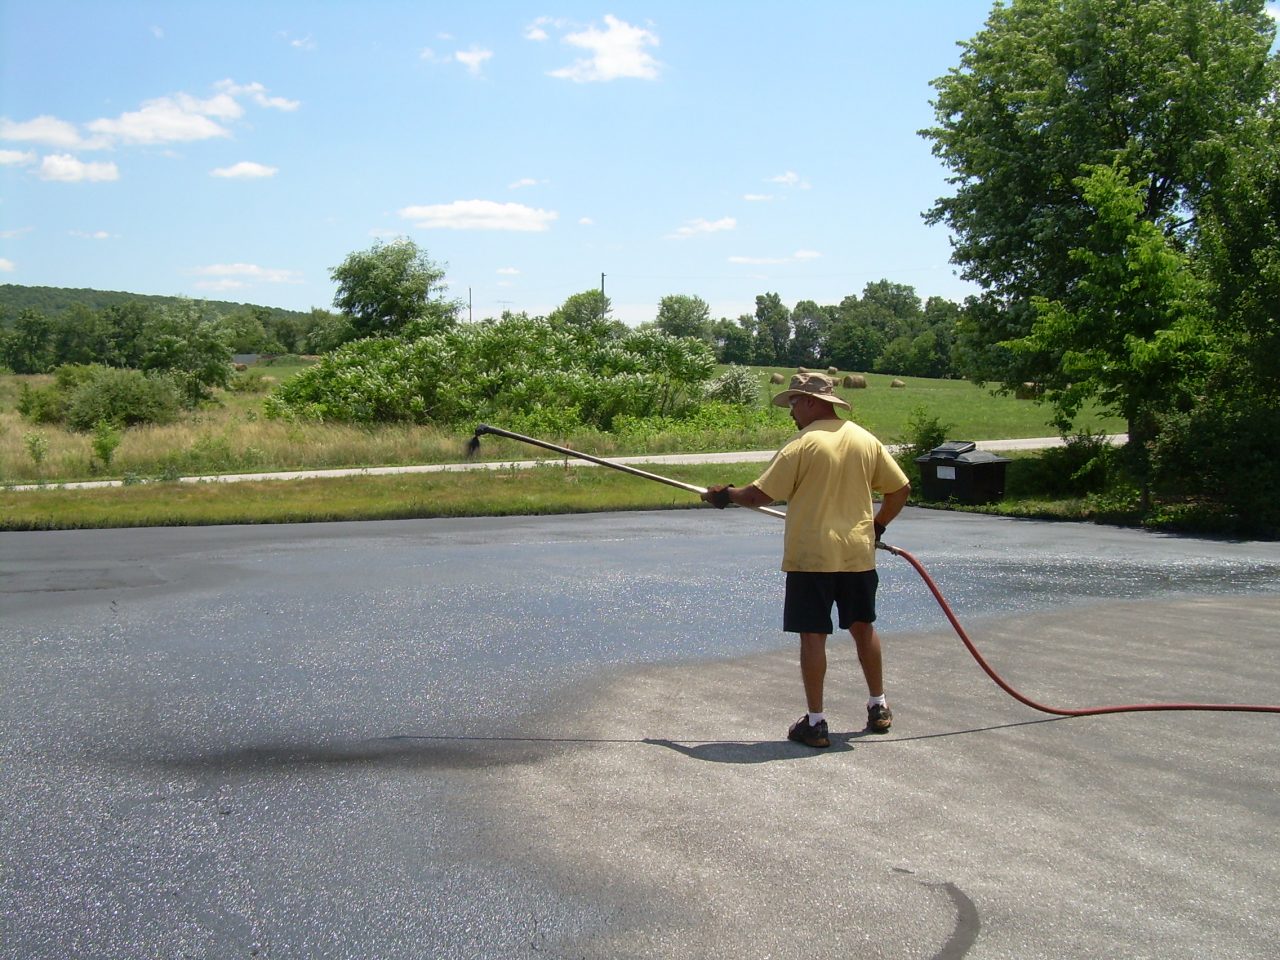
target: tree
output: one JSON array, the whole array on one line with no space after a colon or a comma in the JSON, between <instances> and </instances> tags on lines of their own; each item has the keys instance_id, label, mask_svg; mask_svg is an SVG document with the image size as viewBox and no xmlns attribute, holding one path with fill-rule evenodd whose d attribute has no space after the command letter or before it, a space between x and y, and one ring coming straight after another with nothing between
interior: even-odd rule
<instances>
[{"instance_id":1,"label":"tree","mask_svg":"<svg viewBox=\"0 0 1280 960\"><path fill-rule=\"evenodd\" d=\"M323 354L344 344L359 337L347 316L318 308L313 308L305 325L305 331L300 345L307 354Z\"/></svg>"},{"instance_id":2,"label":"tree","mask_svg":"<svg viewBox=\"0 0 1280 960\"><path fill-rule=\"evenodd\" d=\"M968 311L962 354L978 365L974 376L1011 384L1050 375L1058 359L1049 353L1013 352L1000 344L1026 336L1041 315L1031 307L1032 297L1063 301L1078 287L1091 261L1069 253L1089 248L1095 213L1084 196L1080 178L1097 166L1126 169L1141 201L1140 219L1157 226L1175 247L1190 250L1196 242L1199 211L1220 182L1240 144L1242 125L1277 88L1268 52L1276 31L1262 0L1016 0L994 9L984 30L962 46L961 64L934 82L936 126L922 132L952 174L953 194L939 199L925 216L930 223L944 223L954 231L953 258L967 278L985 287L983 308Z\"/></svg>"},{"instance_id":3,"label":"tree","mask_svg":"<svg viewBox=\"0 0 1280 960\"><path fill-rule=\"evenodd\" d=\"M885 344L883 314L881 310L863 302L854 294L845 297L835 309L829 339L829 357L840 369L870 371L883 350Z\"/></svg>"},{"instance_id":4,"label":"tree","mask_svg":"<svg viewBox=\"0 0 1280 960\"><path fill-rule=\"evenodd\" d=\"M360 337L394 335L412 321L421 321L427 330L447 328L455 322L460 303L443 299L445 268L435 263L410 239L402 238L390 243L375 242L370 250L351 253L341 264L331 270L331 277L338 286L333 305L350 318L352 326Z\"/></svg>"},{"instance_id":5,"label":"tree","mask_svg":"<svg viewBox=\"0 0 1280 960\"><path fill-rule=\"evenodd\" d=\"M664 296L660 301L655 324L656 328L669 336L682 337L694 337L711 343L711 326L709 305L698 296L676 294Z\"/></svg>"},{"instance_id":6,"label":"tree","mask_svg":"<svg viewBox=\"0 0 1280 960\"><path fill-rule=\"evenodd\" d=\"M826 351L826 338L829 321L827 311L812 300L804 300L797 303L791 313L791 323L793 334L790 349L790 359L794 364L813 366L820 364Z\"/></svg>"},{"instance_id":7,"label":"tree","mask_svg":"<svg viewBox=\"0 0 1280 960\"><path fill-rule=\"evenodd\" d=\"M265 321L268 311L261 308L251 308L237 311L218 320L216 324L219 333L234 354L281 353L279 344L268 332Z\"/></svg>"},{"instance_id":8,"label":"tree","mask_svg":"<svg viewBox=\"0 0 1280 960\"><path fill-rule=\"evenodd\" d=\"M83 303L74 303L53 320L53 352L58 364L110 363L115 352L113 344L113 328L109 318L105 312L95 312Z\"/></svg>"},{"instance_id":9,"label":"tree","mask_svg":"<svg viewBox=\"0 0 1280 960\"><path fill-rule=\"evenodd\" d=\"M1189 388L1202 380L1207 367L1208 335L1203 323L1202 285L1189 268L1187 258L1158 227L1142 217L1144 187L1129 182L1125 170L1102 166L1093 168L1078 184L1092 217L1081 247L1069 251L1071 259L1082 265L1082 277L1074 289L1061 299L1036 298L1033 303L1037 316L1029 335L1009 342L1013 350L1035 354L1055 366L1041 380L1046 399L1055 405L1063 425L1069 424L1082 404L1092 397L1124 416L1137 453L1154 437L1157 414L1187 405ZM1146 479L1145 465L1140 463L1139 476Z\"/></svg>"},{"instance_id":10,"label":"tree","mask_svg":"<svg viewBox=\"0 0 1280 960\"><path fill-rule=\"evenodd\" d=\"M608 318L612 302L602 291L593 289L572 295L560 306L551 312L547 318L553 325L562 327L588 338L616 338L626 332L623 325Z\"/></svg>"},{"instance_id":11,"label":"tree","mask_svg":"<svg viewBox=\"0 0 1280 960\"><path fill-rule=\"evenodd\" d=\"M748 314L740 316L736 322L723 317L716 321L712 328L712 341L719 362L727 364L748 364L752 362L753 352L753 343L754 317Z\"/></svg>"},{"instance_id":12,"label":"tree","mask_svg":"<svg viewBox=\"0 0 1280 960\"><path fill-rule=\"evenodd\" d=\"M0 333L0 361L18 374L36 374L49 372L55 364L53 349L53 324L44 314L30 308L20 311L12 330Z\"/></svg>"},{"instance_id":13,"label":"tree","mask_svg":"<svg viewBox=\"0 0 1280 960\"><path fill-rule=\"evenodd\" d=\"M203 316L199 307L191 302L161 311L147 329L146 339L147 347L139 365L143 371L163 372L171 378L181 393L187 406L192 406L209 397L213 387L226 387L231 377L231 351L223 339L216 323Z\"/></svg>"},{"instance_id":14,"label":"tree","mask_svg":"<svg viewBox=\"0 0 1280 960\"><path fill-rule=\"evenodd\" d=\"M755 362L764 365L785 365L789 363L791 334L790 323L791 314L776 292L756 296L756 309L755 313L756 327Z\"/></svg>"}]
</instances>

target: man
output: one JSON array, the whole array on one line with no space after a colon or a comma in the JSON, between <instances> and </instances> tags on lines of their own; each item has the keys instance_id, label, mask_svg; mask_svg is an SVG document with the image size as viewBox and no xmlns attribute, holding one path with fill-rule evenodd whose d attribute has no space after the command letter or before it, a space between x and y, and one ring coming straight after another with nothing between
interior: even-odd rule
<instances>
[{"instance_id":1,"label":"man","mask_svg":"<svg viewBox=\"0 0 1280 960\"><path fill-rule=\"evenodd\" d=\"M773 398L773 405L788 406L799 433L778 452L760 478L744 488L716 484L701 497L720 509L731 503L756 508L777 501L787 501L782 568L787 574L782 629L800 635L800 667L808 711L789 729L789 739L820 749L831 745L823 702L827 638L833 631L831 605L838 609L840 628L851 631L869 693L867 730L883 734L891 728L892 714L884 694L881 642L874 628L878 575L875 568L875 544L905 504L911 491L907 478L879 440L863 428L840 417L836 409L850 405L835 393L833 379L816 373L796 373L787 389ZM878 512L874 512L873 491L883 494Z\"/></svg>"}]
</instances>

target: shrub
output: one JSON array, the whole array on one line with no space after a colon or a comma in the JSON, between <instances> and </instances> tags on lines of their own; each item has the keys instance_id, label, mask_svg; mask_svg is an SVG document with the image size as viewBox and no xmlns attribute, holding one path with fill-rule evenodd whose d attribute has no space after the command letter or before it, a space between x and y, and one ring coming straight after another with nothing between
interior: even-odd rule
<instances>
[{"instance_id":1,"label":"shrub","mask_svg":"<svg viewBox=\"0 0 1280 960\"><path fill-rule=\"evenodd\" d=\"M913 409L907 420L906 434L898 440L898 449L894 456L912 484L919 491L921 479L919 467L915 461L917 457L925 456L946 440L954 425L949 423L944 423L937 417L929 414L925 408L921 406Z\"/></svg>"},{"instance_id":2,"label":"shrub","mask_svg":"<svg viewBox=\"0 0 1280 960\"><path fill-rule=\"evenodd\" d=\"M66 411L66 397L64 392L55 384L44 387L32 387L24 383L17 403L17 410L25 420L38 424L57 424L65 421Z\"/></svg>"},{"instance_id":3,"label":"shrub","mask_svg":"<svg viewBox=\"0 0 1280 960\"><path fill-rule=\"evenodd\" d=\"M746 406L754 406L760 402L760 386L755 374L748 368L732 364L727 370L709 384L705 389L704 396L707 401Z\"/></svg>"},{"instance_id":4,"label":"shrub","mask_svg":"<svg viewBox=\"0 0 1280 960\"><path fill-rule=\"evenodd\" d=\"M1221 396L1202 399L1191 411L1169 415L1162 422L1151 452L1153 487L1163 501L1160 516L1183 527L1214 528L1240 534L1271 536L1280 535L1280 500L1276 495L1277 457L1280 446L1280 404L1260 398Z\"/></svg>"},{"instance_id":5,"label":"shrub","mask_svg":"<svg viewBox=\"0 0 1280 960\"><path fill-rule=\"evenodd\" d=\"M345 345L280 386L264 406L269 417L306 416L332 421L367 423L396 422L462 424L493 417L536 416L547 407L577 408L583 424L607 430L619 416L685 415L701 401L702 389L714 366L709 346L692 338L673 338L655 331L633 331L616 338L601 338L536 319L513 315L495 323L465 324L443 331L426 332L410 323L403 337L370 338Z\"/></svg>"},{"instance_id":6,"label":"shrub","mask_svg":"<svg viewBox=\"0 0 1280 960\"><path fill-rule=\"evenodd\" d=\"M103 420L96 423L93 429L92 447L95 455L102 464L104 469L109 469L112 460L115 452L122 440L122 432L107 421Z\"/></svg>"},{"instance_id":7,"label":"shrub","mask_svg":"<svg viewBox=\"0 0 1280 960\"><path fill-rule=\"evenodd\" d=\"M24 444L33 463L38 467L43 463L48 453L49 443L47 437L40 433L30 432L23 436Z\"/></svg>"},{"instance_id":8,"label":"shrub","mask_svg":"<svg viewBox=\"0 0 1280 960\"><path fill-rule=\"evenodd\" d=\"M1104 433L1091 434L1087 432L1066 437L1062 446L1045 449L1027 463L1023 464L1018 472L1018 493L1078 497L1106 492L1119 477L1119 451L1108 443Z\"/></svg>"},{"instance_id":9,"label":"shrub","mask_svg":"<svg viewBox=\"0 0 1280 960\"><path fill-rule=\"evenodd\" d=\"M181 395L171 380L163 376L149 376L138 371L97 367L68 392L66 404L66 425L70 430L89 431L102 421L121 427L150 423L155 424L169 423L176 419L181 408Z\"/></svg>"}]
</instances>

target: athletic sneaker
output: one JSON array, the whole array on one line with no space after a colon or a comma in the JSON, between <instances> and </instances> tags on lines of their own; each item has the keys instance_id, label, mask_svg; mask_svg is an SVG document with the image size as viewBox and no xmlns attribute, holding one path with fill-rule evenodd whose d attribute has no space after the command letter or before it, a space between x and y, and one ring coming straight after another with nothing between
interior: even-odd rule
<instances>
[{"instance_id":1,"label":"athletic sneaker","mask_svg":"<svg viewBox=\"0 0 1280 960\"><path fill-rule=\"evenodd\" d=\"M888 706L876 704L868 707L868 714L867 729L874 733L886 733L890 730L892 723L892 713Z\"/></svg>"},{"instance_id":2,"label":"athletic sneaker","mask_svg":"<svg viewBox=\"0 0 1280 960\"><path fill-rule=\"evenodd\" d=\"M827 721L821 720L815 726L810 723L806 713L789 728L788 739L816 748L825 748L830 746Z\"/></svg>"}]
</instances>

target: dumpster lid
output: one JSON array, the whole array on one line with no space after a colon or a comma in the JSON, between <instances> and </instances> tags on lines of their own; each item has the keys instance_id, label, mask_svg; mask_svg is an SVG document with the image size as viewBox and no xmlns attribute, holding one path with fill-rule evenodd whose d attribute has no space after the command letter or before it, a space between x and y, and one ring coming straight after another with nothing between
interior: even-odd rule
<instances>
[{"instance_id":1,"label":"dumpster lid","mask_svg":"<svg viewBox=\"0 0 1280 960\"><path fill-rule=\"evenodd\" d=\"M941 459L954 459L977 448L976 443L972 441L955 440L945 442L931 450L930 456Z\"/></svg>"},{"instance_id":2,"label":"dumpster lid","mask_svg":"<svg viewBox=\"0 0 1280 960\"><path fill-rule=\"evenodd\" d=\"M915 458L915 462L922 464L935 463L953 463L966 464L989 463L1008 463L1009 459L990 452L976 449L976 443L971 441L948 441L936 447L927 455Z\"/></svg>"}]
</instances>

